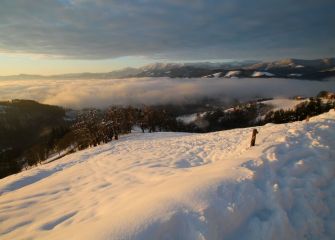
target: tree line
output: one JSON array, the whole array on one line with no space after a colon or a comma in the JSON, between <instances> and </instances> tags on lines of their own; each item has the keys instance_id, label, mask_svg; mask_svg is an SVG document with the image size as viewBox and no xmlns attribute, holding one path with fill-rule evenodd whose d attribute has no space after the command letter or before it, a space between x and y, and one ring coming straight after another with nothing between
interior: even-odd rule
<instances>
[{"instance_id":1,"label":"tree line","mask_svg":"<svg viewBox=\"0 0 335 240\"><path fill-rule=\"evenodd\" d=\"M278 124L283 123L287 123L295 121L301 121L307 118L318 115L322 113L327 112L331 109L335 107L335 102L330 100L324 100L321 98L315 97L317 98L311 98L307 101L301 103L296 106L295 109L283 110L271 111L266 114L263 120L262 120L257 124L263 125L267 123L274 123Z\"/></svg>"},{"instance_id":2,"label":"tree line","mask_svg":"<svg viewBox=\"0 0 335 240\"><path fill-rule=\"evenodd\" d=\"M174 115L168 110L157 107L152 107L144 106L140 108L128 107L112 107L103 110L97 109L87 109L76 112L76 116L71 119L67 119L66 112L63 108L42 104L28 100L15 100L6 102L0 102L3 111L0 114L0 178L20 171L24 168L38 164L51 157L56 158L67 152L76 151L108 142L113 140L117 140L121 134L129 134L135 125L143 132L168 131L178 131L180 128Z\"/></svg>"}]
</instances>

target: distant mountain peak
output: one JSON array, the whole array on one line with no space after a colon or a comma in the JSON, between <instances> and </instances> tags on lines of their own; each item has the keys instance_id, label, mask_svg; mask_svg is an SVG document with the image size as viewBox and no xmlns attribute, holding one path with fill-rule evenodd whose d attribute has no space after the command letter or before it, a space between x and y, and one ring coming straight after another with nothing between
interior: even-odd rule
<instances>
[{"instance_id":1,"label":"distant mountain peak","mask_svg":"<svg viewBox=\"0 0 335 240\"><path fill-rule=\"evenodd\" d=\"M119 70L103 73L71 73L67 74L46 76L23 74L12 76L0 76L0 79L5 79L9 80L14 79L95 79L110 79L117 78L140 77L166 77L193 78L209 76L216 77L222 77L230 71L239 71L242 78L243 77L252 77L252 73L255 71L260 72L268 72L267 77L275 76L292 78L294 76L300 76L300 78L313 79L322 79L333 76L333 71L327 71L325 70L335 68L335 58L328 58L309 60L290 58L288 58L275 61L261 62L252 60L224 62L193 62L177 63L167 62L155 63L136 68L129 67ZM221 74L217 75L213 75L214 74L220 72Z\"/></svg>"}]
</instances>

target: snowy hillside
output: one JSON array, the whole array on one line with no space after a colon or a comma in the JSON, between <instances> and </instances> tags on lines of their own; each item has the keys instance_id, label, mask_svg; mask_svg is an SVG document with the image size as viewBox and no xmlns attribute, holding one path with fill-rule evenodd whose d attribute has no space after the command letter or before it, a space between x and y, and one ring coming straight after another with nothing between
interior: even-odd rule
<instances>
[{"instance_id":1,"label":"snowy hillside","mask_svg":"<svg viewBox=\"0 0 335 240\"><path fill-rule=\"evenodd\" d=\"M286 110L293 109L299 104L303 102L310 101L307 99L300 100L292 99L279 98L277 99L270 100L264 101L261 102L264 104L269 105L273 107L271 110L274 111L281 110L279 109Z\"/></svg>"},{"instance_id":2,"label":"snowy hillside","mask_svg":"<svg viewBox=\"0 0 335 240\"><path fill-rule=\"evenodd\" d=\"M72 154L56 161L0 180L0 239L183 239L335 239L335 148L335 111L312 118L308 121L279 125L270 124L258 128L256 147L248 148L252 129L240 129L204 134L169 133L133 134L107 144Z\"/></svg>"}]
</instances>

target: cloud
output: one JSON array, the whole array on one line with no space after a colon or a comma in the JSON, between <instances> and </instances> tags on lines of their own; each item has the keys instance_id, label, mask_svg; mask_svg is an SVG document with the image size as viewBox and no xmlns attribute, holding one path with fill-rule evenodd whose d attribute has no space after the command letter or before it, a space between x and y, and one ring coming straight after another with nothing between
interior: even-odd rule
<instances>
[{"instance_id":1,"label":"cloud","mask_svg":"<svg viewBox=\"0 0 335 240\"><path fill-rule=\"evenodd\" d=\"M326 82L294 80L290 79L225 79L221 78L217 79L182 79L160 78L133 78L129 79L95 80L36 80L32 81L22 80L0 80L0 92L1 100L18 99L32 99L45 103L74 108L93 107L106 107L112 105L139 105L143 104L152 105L171 103L188 103L200 100L205 97L219 98L225 101L230 101L234 99L239 99L246 100L256 97L289 97L297 95L314 96L321 90L335 91L335 79Z\"/></svg>"},{"instance_id":2,"label":"cloud","mask_svg":"<svg viewBox=\"0 0 335 240\"><path fill-rule=\"evenodd\" d=\"M307 56L334 55L335 30L335 16L334 12L335 4L334 0L293 0L258 0L254 1L244 0L177 0L70 0L2 0L0 11L0 48L1 52L20 53L31 53L81 59L99 59L114 58L124 56L149 56L190 59L201 58L228 58L300 56Z\"/></svg>"}]
</instances>

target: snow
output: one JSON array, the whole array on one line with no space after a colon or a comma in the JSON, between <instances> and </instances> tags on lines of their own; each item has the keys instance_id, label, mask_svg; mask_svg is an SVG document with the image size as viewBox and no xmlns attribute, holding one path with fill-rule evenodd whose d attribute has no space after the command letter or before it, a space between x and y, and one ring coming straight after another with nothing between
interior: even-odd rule
<instances>
[{"instance_id":1,"label":"snow","mask_svg":"<svg viewBox=\"0 0 335 240\"><path fill-rule=\"evenodd\" d=\"M309 122L298 122L280 125L268 124L259 128L255 147L248 146L252 129L248 128L204 134L170 133L138 133L122 136L120 140L65 156L61 159L0 180L0 229L1 239L194 239L335 239L335 183L334 179L335 165L335 111L330 112L310 119Z\"/></svg>"},{"instance_id":2,"label":"snow","mask_svg":"<svg viewBox=\"0 0 335 240\"><path fill-rule=\"evenodd\" d=\"M303 74L296 73L292 73L287 76L292 77L301 77L302 75Z\"/></svg>"},{"instance_id":3,"label":"snow","mask_svg":"<svg viewBox=\"0 0 335 240\"><path fill-rule=\"evenodd\" d=\"M211 73L210 75L206 75L201 77L202 78L213 78L214 77Z\"/></svg>"},{"instance_id":4,"label":"snow","mask_svg":"<svg viewBox=\"0 0 335 240\"><path fill-rule=\"evenodd\" d=\"M187 115L183 115L176 118L177 120L182 122L186 124L189 124L196 121L199 118L201 118L205 116L208 112L198 112L200 113L196 113Z\"/></svg>"},{"instance_id":5,"label":"snow","mask_svg":"<svg viewBox=\"0 0 335 240\"><path fill-rule=\"evenodd\" d=\"M231 78L232 77L238 77L241 73L241 71L228 71L230 72L226 73L225 77Z\"/></svg>"},{"instance_id":6,"label":"snow","mask_svg":"<svg viewBox=\"0 0 335 240\"><path fill-rule=\"evenodd\" d=\"M217 78L218 77L220 76L222 72L217 72L219 73L214 73L213 76Z\"/></svg>"},{"instance_id":7,"label":"snow","mask_svg":"<svg viewBox=\"0 0 335 240\"><path fill-rule=\"evenodd\" d=\"M235 110L235 108L233 107L231 108L225 109L224 112L227 113L234 112Z\"/></svg>"},{"instance_id":8,"label":"snow","mask_svg":"<svg viewBox=\"0 0 335 240\"><path fill-rule=\"evenodd\" d=\"M303 102L307 101L309 101L305 99L305 100L286 99L285 99L284 98L282 99L276 99L264 101L262 103L264 104L273 106L273 109L270 110L276 111L281 109L286 110L293 109L299 104Z\"/></svg>"},{"instance_id":9,"label":"snow","mask_svg":"<svg viewBox=\"0 0 335 240\"><path fill-rule=\"evenodd\" d=\"M49 156L47 160L43 161L43 164L46 164L59 159L60 158L61 158L70 153L73 151L75 151L76 147L77 146L72 146L68 147L68 148L57 153L55 153Z\"/></svg>"},{"instance_id":10,"label":"snow","mask_svg":"<svg viewBox=\"0 0 335 240\"><path fill-rule=\"evenodd\" d=\"M335 71L335 67L331 68L325 70L320 71L322 72L328 72Z\"/></svg>"},{"instance_id":11,"label":"snow","mask_svg":"<svg viewBox=\"0 0 335 240\"><path fill-rule=\"evenodd\" d=\"M222 72L218 72L216 73L204 76L201 78L219 78L221 76Z\"/></svg>"},{"instance_id":12,"label":"snow","mask_svg":"<svg viewBox=\"0 0 335 240\"><path fill-rule=\"evenodd\" d=\"M252 77L265 77L263 76L271 77L276 76L274 74L267 72L263 72L255 71L252 75Z\"/></svg>"},{"instance_id":13,"label":"snow","mask_svg":"<svg viewBox=\"0 0 335 240\"><path fill-rule=\"evenodd\" d=\"M177 120L182 122L186 124L192 123L193 122L197 119L197 115L199 114L195 113L194 114L186 115L181 116L177 117Z\"/></svg>"}]
</instances>

